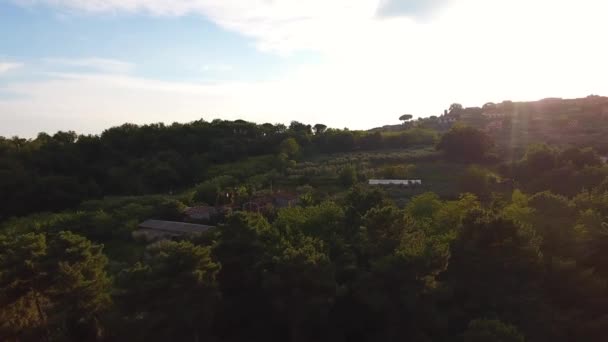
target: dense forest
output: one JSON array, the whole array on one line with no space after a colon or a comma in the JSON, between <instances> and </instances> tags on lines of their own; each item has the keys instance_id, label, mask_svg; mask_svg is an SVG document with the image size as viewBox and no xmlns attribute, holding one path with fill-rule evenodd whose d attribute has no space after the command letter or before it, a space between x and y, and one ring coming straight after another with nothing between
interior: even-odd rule
<instances>
[{"instance_id":1,"label":"dense forest","mask_svg":"<svg viewBox=\"0 0 608 342\"><path fill-rule=\"evenodd\" d=\"M454 104L442 115L414 120L410 114L401 116L402 123L365 131L329 128L322 124L309 125L295 121L288 125L215 120L178 124L125 125L108 129L99 135L79 135L73 132L41 133L34 139L0 138L0 341L409 341L440 342L605 341L608 337L608 167L603 156L608 146L602 139L590 140L588 136L606 135L607 98L592 96L576 100L549 99L532 103L489 103L476 109ZM151 242L133 237L143 220L187 221L186 210L197 205L230 209L205 223L215 226L204 233ZM250 208L250 202L279 193L296 195L295 205ZM369 179L417 179L421 185L373 186Z\"/></svg>"}]
</instances>

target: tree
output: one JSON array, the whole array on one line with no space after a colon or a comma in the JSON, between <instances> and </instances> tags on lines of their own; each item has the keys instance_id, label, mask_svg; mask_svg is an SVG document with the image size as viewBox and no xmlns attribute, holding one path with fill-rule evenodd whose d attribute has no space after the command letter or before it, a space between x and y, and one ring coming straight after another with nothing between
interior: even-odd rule
<instances>
[{"instance_id":1,"label":"tree","mask_svg":"<svg viewBox=\"0 0 608 342\"><path fill-rule=\"evenodd\" d=\"M527 177L538 175L539 173L549 171L557 166L557 152L552 148L545 144L530 145L520 163L525 169L528 172Z\"/></svg>"},{"instance_id":2,"label":"tree","mask_svg":"<svg viewBox=\"0 0 608 342\"><path fill-rule=\"evenodd\" d=\"M102 252L102 246L93 244L85 238L70 232L62 231L47 238L42 234L30 233L21 235L0 237L1 247L0 258L0 317L4 318L0 333L15 337L31 335L37 339L66 338L73 340L92 340L100 336L99 315L111 305L109 293L111 282L105 271L107 259Z\"/></svg>"},{"instance_id":3,"label":"tree","mask_svg":"<svg viewBox=\"0 0 608 342\"><path fill-rule=\"evenodd\" d=\"M464 174L459 178L459 185L462 193L471 193L483 200L488 199L491 193L492 187L496 182L496 176L494 175L488 170L478 166L474 165L468 167Z\"/></svg>"},{"instance_id":4,"label":"tree","mask_svg":"<svg viewBox=\"0 0 608 342\"><path fill-rule=\"evenodd\" d=\"M461 325L463 329L468 322L464 317L491 317L499 313L501 317L515 323L523 329L538 329L536 319L540 319L540 290L542 271L541 252L534 234L512 222L488 212L478 210L470 213L464 221L457 238L451 245L449 266L440 278L450 289L456 316L451 318L455 326ZM526 307L525 314L521 312L521 307Z\"/></svg>"},{"instance_id":5,"label":"tree","mask_svg":"<svg viewBox=\"0 0 608 342\"><path fill-rule=\"evenodd\" d=\"M464 110L464 108L461 104L457 103L454 103L450 105L449 110L449 114L452 115L457 115L461 114Z\"/></svg>"},{"instance_id":6,"label":"tree","mask_svg":"<svg viewBox=\"0 0 608 342\"><path fill-rule=\"evenodd\" d=\"M349 187L357 183L357 173L354 167L349 165L342 168L342 169L339 174L339 178L342 185L346 187Z\"/></svg>"},{"instance_id":7,"label":"tree","mask_svg":"<svg viewBox=\"0 0 608 342\"><path fill-rule=\"evenodd\" d=\"M329 258L324 252L324 243L319 239L307 236L297 235L291 238L283 240L264 271L263 287L267 293L271 293L274 310L283 317L287 326L289 341L314 341L320 339L328 328L327 318L336 294L336 289L333 268Z\"/></svg>"},{"instance_id":8,"label":"tree","mask_svg":"<svg viewBox=\"0 0 608 342\"><path fill-rule=\"evenodd\" d=\"M316 135L317 135L321 134L325 132L327 128L327 126L323 124L315 124L313 127L315 134Z\"/></svg>"},{"instance_id":9,"label":"tree","mask_svg":"<svg viewBox=\"0 0 608 342\"><path fill-rule=\"evenodd\" d=\"M224 204L230 200L223 193L226 189L235 185L236 183L236 178L229 176L219 176L206 181L198 185L195 189L195 193L193 197L193 201L202 202L211 205Z\"/></svg>"},{"instance_id":10,"label":"tree","mask_svg":"<svg viewBox=\"0 0 608 342\"><path fill-rule=\"evenodd\" d=\"M400 115L399 120L404 122L405 123L413 118L413 115L409 114L405 114L401 116Z\"/></svg>"},{"instance_id":11,"label":"tree","mask_svg":"<svg viewBox=\"0 0 608 342\"><path fill-rule=\"evenodd\" d=\"M437 146L437 149L444 151L447 157L454 160L470 162L475 161L480 161L484 159L493 146L493 143L489 136L479 130L472 127L458 125L453 127L446 133L442 136Z\"/></svg>"},{"instance_id":12,"label":"tree","mask_svg":"<svg viewBox=\"0 0 608 342\"><path fill-rule=\"evenodd\" d=\"M405 209L406 213L411 217L415 219L425 219L423 218L431 219L438 211L441 208L442 204L438 195L431 192L426 193L422 194L415 197L410 201L408 203Z\"/></svg>"},{"instance_id":13,"label":"tree","mask_svg":"<svg viewBox=\"0 0 608 342\"><path fill-rule=\"evenodd\" d=\"M299 134L309 135L311 132L311 126L297 121L293 121L290 123L289 130Z\"/></svg>"},{"instance_id":14,"label":"tree","mask_svg":"<svg viewBox=\"0 0 608 342\"><path fill-rule=\"evenodd\" d=\"M44 261L47 251L45 235L30 233L25 235L13 236L0 236L0 316L2 320L0 324L0 338L22 338L28 333L42 339L48 339L48 309L51 304L49 299L46 295L48 286L47 282Z\"/></svg>"},{"instance_id":15,"label":"tree","mask_svg":"<svg viewBox=\"0 0 608 342\"><path fill-rule=\"evenodd\" d=\"M102 252L103 246L94 244L82 236L63 231L51 238L48 248L48 259L47 263L50 287L48 291L48 297L53 303L53 315L61 317L70 334L74 339L81 340L96 338L102 333L99 321L99 315L111 305L110 292L111 282L105 270L108 260Z\"/></svg>"},{"instance_id":16,"label":"tree","mask_svg":"<svg viewBox=\"0 0 608 342\"><path fill-rule=\"evenodd\" d=\"M119 300L123 310L127 315L128 328L136 339L159 341L172 339L197 341L209 338L219 296L216 279L220 266L212 260L210 247L197 246L187 241L176 242L172 241L162 241L147 248L148 257L145 263L139 263L122 271L118 280L118 286L120 290Z\"/></svg>"},{"instance_id":17,"label":"tree","mask_svg":"<svg viewBox=\"0 0 608 342\"><path fill-rule=\"evenodd\" d=\"M288 157L292 158L296 156L299 152L300 151L300 147L296 140L293 138L287 138L281 142L279 148L279 152L282 153L286 154Z\"/></svg>"},{"instance_id":18,"label":"tree","mask_svg":"<svg viewBox=\"0 0 608 342\"><path fill-rule=\"evenodd\" d=\"M237 212L228 217L228 221L220 231L218 243L214 247L213 252L214 256L222 266L218 274L218 281L222 296L222 309L219 313L218 322L220 336L226 341L253 340L272 340L277 333L276 323L271 305L272 293L266 293L262 287L263 267L268 261L268 253L279 244L277 231L271 228L270 224L261 214L253 213ZM235 325L240 328L234 330Z\"/></svg>"},{"instance_id":19,"label":"tree","mask_svg":"<svg viewBox=\"0 0 608 342\"><path fill-rule=\"evenodd\" d=\"M447 267L449 255L449 245L448 240L438 236L431 235L407 221L398 221L397 225L401 230L390 229L386 232L397 233L396 239L397 245L386 254L377 256L369 261L370 267L360 271L354 290L357 299L366 305L377 319L382 322L376 340L392 341L403 340L428 340L421 323L424 319L424 310L417 310L421 307L429 307L430 303L426 302L424 294L432 291L436 284L436 276Z\"/></svg>"},{"instance_id":20,"label":"tree","mask_svg":"<svg viewBox=\"0 0 608 342\"><path fill-rule=\"evenodd\" d=\"M489 110L496 110L497 106L495 103L492 102L488 102L484 104L482 108L484 111Z\"/></svg>"},{"instance_id":21,"label":"tree","mask_svg":"<svg viewBox=\"0 0 608 342\"><path fill-rule=\"evenodd\" d=\"M582 168L586 166L600 166L602 162L599 155L591 148L585 148L581 149L577 148L569 148L562 151L557 159L562 163L566 163L570 162L578 168Z\"/></svg>"}]
</instances>

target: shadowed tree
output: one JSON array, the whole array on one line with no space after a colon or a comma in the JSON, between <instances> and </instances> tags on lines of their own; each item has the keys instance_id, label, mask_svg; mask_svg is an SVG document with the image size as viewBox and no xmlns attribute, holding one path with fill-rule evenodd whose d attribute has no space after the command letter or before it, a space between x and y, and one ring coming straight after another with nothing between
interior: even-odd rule
<instances>
[{"instance_id":1,"label":"shadowed tree","mask_svg":"<svg viewBox=\"0 0 608 342\"><path fill-rule=\"evenodd\" d=\"M195 341L205 340L211 336L210 330L219 297L219 293L216 282L216 275L221 267L211 259L211 249L207 247L197 246L189 242L162 241L147 248L148 257L145 263L140 263L121 272L119 279L120 302L127 317L128 329L134 340L164 341L173 339Z\"/></svg>"},{"instance_id":2,"label":"shadowed tree","mask_svg":"<svg viewBox=\"0 0 608 342\"><path fill-rule=\"evenodd\" d=\"M327 128L327 126L323 124L315 124L313 127L315 134L316 135L321 134L325 132Z\"/></svg>"},{"instance_id":3,"label":"shadowed tree","mask_svg":"<svg viewBox=\"0 0 608 342\"><path fill-rule=\"evenodd\" d=\"M46 237L42 234L30 233L13 237L1 237L0 266L0 315L3 319L0 329L0 336L28 337L41 340L67 339L72 340L94 340L99 338L102 333L98 315L111 305L109 293L110 281L105 271L107 259L102 253L102 246L93 244L84 237L68 232L62 232Z\"/></svg>"},{"instance_id":4,"label":"shadowed tree","mask_svg":"<svg viewBox=\"0 0 608 342\"><path fill-rule=\"evenodd\" d=\"M481 131L472 127L458 125L453 127L446 133L442 136L437 146L437 149L444 151L447 157L453 160L470 162L483 160L484 158L493 146L493 142L488 135Z\"/></svg>"},{"instance_id":5,"label":"shadowed tree","mask_svg":"<svg viewBox=\"0 0 608 342\"><path fill-rule=\"evenodd\" d=\"M400 122L401 121L403 121L404 124L409 121L413 118L413 115L409 114L405 114L399 117Z\"/></svg>"}]
</instances>

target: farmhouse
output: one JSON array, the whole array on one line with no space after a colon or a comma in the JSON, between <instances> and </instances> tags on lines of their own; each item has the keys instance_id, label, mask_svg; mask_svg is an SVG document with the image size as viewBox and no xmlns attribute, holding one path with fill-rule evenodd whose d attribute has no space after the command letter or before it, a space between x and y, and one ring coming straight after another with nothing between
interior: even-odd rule
<instances>
[{"instance_id":1,"label":"farmhouse","mask_svg":"<svg viewBox=\"0 0 608 342\"><path fill-rule=\"evenodd\" d=\"M172 239L183 236L190 236L206 232L210 229L214 228L214 226L169 221L153 220L146 220L139 225L137 230L133 232L133 237L137 239L143 239L147 241L154 241L168 239Z\"/></svg>"},{"instance_id":2,"label":"farmhouse","mask_svg":"<svg viewBox=\"0 0 608 342\"><path fill-rule=\"evenodd\" d=\"M369 181L369 185L401 185L405 186L418 185L422 185L422 181L420 180L400 180L380 179L370 179Z\"/></svg>"}]
</instances>

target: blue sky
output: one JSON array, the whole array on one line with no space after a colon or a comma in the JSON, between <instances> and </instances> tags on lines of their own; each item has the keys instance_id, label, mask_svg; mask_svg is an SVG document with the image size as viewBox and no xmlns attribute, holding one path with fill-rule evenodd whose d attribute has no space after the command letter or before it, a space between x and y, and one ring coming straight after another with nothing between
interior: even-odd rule
<instances>
[{"instance_id":1,"label":"blue sky","mask_svg":"<svg viewBox=\"0 0 608 342\"><path fill-rule=\"evenodd\" d=\"M125 122L143 123L242 118L258 122L321 122L334 127L368 128L397 122L403 112L419 116L436 115L455 100L471 106L504 99L529 100L552 96L573 97L607 93L607 50L600 42L608 28L602 15L607 8L601 1L591 0L513 0L509 2L498 0L273 0L0 0L0 135L35 136L39 131L74 130L85 133L99 133L105 128Z\"/></svg>"},{"instance_id":2,"label":"blue sky","mask_svg":"<svg viewBox=\"0 0 608 342\"><path fill-rule=\"evenodd\" d=\"M132 65L132 75L168 80L188 80L200 82L235 79L249 81L262 80L278 76L292 65L302 63L317 63L321 57L316 53L303 51L287 56L261 52L251 40L237 33L224 30L200 15L168 16L164 17L126 13L97 14L67 11L46 6L20 6L4 1L0 6L0 26L1 56L5 59L20 61L41 71L53 69L53 71L83 71L84 66L71 65L67 60L100 59L113 60Z\"/></svg>"}]
</instances>

